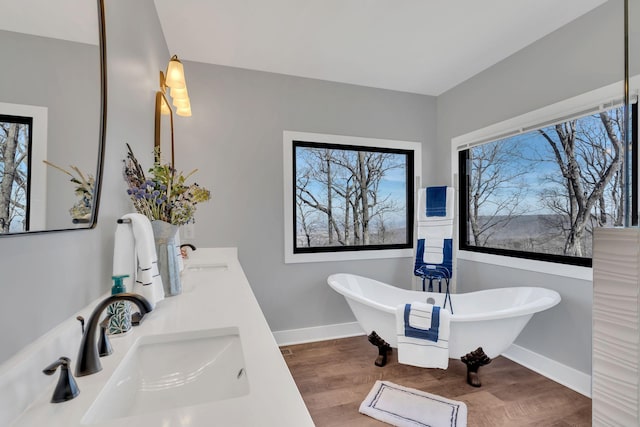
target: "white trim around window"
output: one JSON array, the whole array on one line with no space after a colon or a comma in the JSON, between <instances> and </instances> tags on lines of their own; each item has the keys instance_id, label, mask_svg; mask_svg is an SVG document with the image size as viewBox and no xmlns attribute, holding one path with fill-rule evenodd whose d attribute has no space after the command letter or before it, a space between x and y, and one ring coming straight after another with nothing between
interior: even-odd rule
<instances>
[{"instance_id":1,"label":"white trim around window","mask_svg":"<svg viewBox=\"0 0 640 427\"><path fill-rule=\"evenodd\" d=\"M621 81L553 104L454 138L451 141L451 169L454 182L458 183L458 152L479 144L503 138L556 122L570 116L575 116L594 108L606 109L623 100L623 85ZM583 280L592 280L592 268L497 255L457 250L457 257L461 259L510 267L524 270L556 275ZM637 98L640 87L640 76L634 76L630 81L630 94ZM457 235L455 241L460 241Z\"/></svg>"},{"instance_id":2,"label":"white trim around window","mask_svg":"<svg viewBox=\"0 0 640 427\"><path fill-rule=\"evenodd\" d=\"M311 253L295 254L293 246L293 181L292 146L294 140L307 140L333 144L350 145L410 150L414 150L414 173L415 191L419 186L421 182L422 160L421 150L422 144L418 142L359 137L291 131L285 130L283 134L283 153L284 225L284 257L285 263L298 263L392 258L413 257L413 248L402 249L364 250L355 251Z\"/></svg>"}]
</instances>

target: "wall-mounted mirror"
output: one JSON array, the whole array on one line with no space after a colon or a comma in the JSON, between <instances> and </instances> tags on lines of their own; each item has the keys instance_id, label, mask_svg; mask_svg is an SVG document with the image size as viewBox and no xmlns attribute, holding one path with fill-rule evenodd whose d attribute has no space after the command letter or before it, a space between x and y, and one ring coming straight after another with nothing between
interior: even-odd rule
<instances>
[{"instance_id":1,"label":"wall-mounted mirror","mask_svg":"<svg viewBox=\"0 0 640 427\"><path fill-rule=\"evenodd\" d=\"M106 76L103 1L69 0L4 0L0 17L0 56L3 60L0 82L0 235L92 228L96 224L102 162L106 108Z\"/></svg>"},{"instance_id":2,"label":"wall-mounted mirror","mask_svg":"<svg viewBox=\"0 0 640 427\"><path fill-rule=\"evenodd\" d=\"M162 91L157 91L155 105L155 140L154 145L155 161L161 161L165 163L169 162L174 168L174 145L173 122L173 112L166 97Z\"/></svg>"}]
</instances>

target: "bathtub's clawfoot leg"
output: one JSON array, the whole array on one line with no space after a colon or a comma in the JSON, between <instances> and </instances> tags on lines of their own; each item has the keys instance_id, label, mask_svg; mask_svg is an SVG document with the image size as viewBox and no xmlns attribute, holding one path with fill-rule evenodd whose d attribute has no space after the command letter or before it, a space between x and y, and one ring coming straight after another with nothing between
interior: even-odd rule
<instances>
[{"instance_id":1,"label":"bathtub's clawfoot leg","mask_svg":"<svg viewBox=\"0 0 640 427\"><path fill-rule=\"evenodd\" d=\"M378 356L375 361L374 364L379 367L381 367L385 366L387 362L387 358L388 350L383 346L379 346L378 348L379 352Z\"/></svg>"},{"instance_id":2,"label":"bathtub's clawfoot leg","mask_svg":"<svg viewBox=\"0 0 640 427\"><path fill-rule=\"evenodd\" d=\"M369 342L378 347L383 346L391 348L389 344L383 339L374 331L372 331L368 336L368 338Z\"/></svg>"},{"instance_id":3,"label":"bathtub's clawfoot leg","mask_svg":"<svg viewBox=\"0 0 640 427\"><path fill-rule=\"evenodd\" d=\"M380 367L385 366L387 362L387 358L388 354L392 351L392 347L384 340L380 337L379 337L375 331L373 331L368 335L369 342L378 347L379 353L374 363L375 365Z\"/></svg>"},{"instance_id":4,"label":"bathtub's clawfoot leg","mask_svg":"<svg viewBox=\"0 0 640 427\"><path fill-rule=\"evenodd\" d=\"M468 366L467 369L467 383L472 386L475 387L479 387L481 386L481 382L479 378L478 372L477 372L479 367L476 366L475 368Z\"/></svg>"},{"instance_id":5,"label":"bathtub's clawfoot leg","mask_svg":"<svg viewBox=\"0 0 640 427\"><path fill-rule=\"evenodd\" d=\"M482 347L479 348L467 354L461 358L461 361L467 365L467 380L468 384L474 387L480 387L481 383L478 375L478 371L479 367L489 364L491 360L483 351Z\"/></svg>"}]
</instances>

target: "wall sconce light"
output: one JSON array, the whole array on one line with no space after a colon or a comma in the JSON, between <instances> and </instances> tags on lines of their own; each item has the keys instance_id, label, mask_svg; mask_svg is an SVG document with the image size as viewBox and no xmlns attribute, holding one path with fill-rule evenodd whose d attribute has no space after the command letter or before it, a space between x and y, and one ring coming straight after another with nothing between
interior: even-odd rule
<instances>
[{"instance_id":1,"label":"wall sconce light","mask_svg":"<svg viewBox=\"0 0 640 427\"><path fill-rule=\"evenodd\" d=\"M176 115L187 117L191 116L191 108L184 73L184 68L177 55L173 55L170 60L166 70L166 74L160 71L160 90L156 92L155 125L155 161L160 163L160 148L162 140L162 123L161 116L165 115L169 116L170 135L165 135L165 139L170 136L171 162L171 167L175 166L173 123L173 112L167 96L173 100L172 104L176 109Z\"/></svg>"},{"instance_id":2,"label":"wall sconce light","mask_svg":"<svg viewBox=\"0 0 640 427\"><path fill-rule=\"evenodd\" d=\"M167 67L166 75L160 71L161 89L165 95L168 87L170 90L169 96L173 99L172 105L176 108L176 114L180 116L188 117L192 116L191 111L190 100L188 94L184 72L184 68L177 55L173 55L171 58Z\"/></svg>"}]
</instances>

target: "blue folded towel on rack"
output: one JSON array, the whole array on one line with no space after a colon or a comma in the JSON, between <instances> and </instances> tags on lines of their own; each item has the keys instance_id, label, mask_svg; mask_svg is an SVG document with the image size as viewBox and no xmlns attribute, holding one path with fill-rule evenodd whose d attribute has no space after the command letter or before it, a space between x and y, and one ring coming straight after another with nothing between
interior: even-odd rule
<instances>
[{"instance_id":1,"label":"blue folded towel on rack","mask_svg":"<svg viewBox=\"0 0 640 427\"><path fill-rule=\"evenodd\" d=\"M442 217L447 216L447 186L438 186L436 187L426 187L426 217Z\"/></svg>"},{"instance_id":2,"label":"blue folded towel on rack","mask_svg":"<svg viewBox=\"0 0 640 427\"><path fill-rule=\"evenodd\" d=\"M444 220L452 220L454 215L455 192L453 187L439 186L432 187L420 188L418 191L418 205L416 209L416 215L418 223L429 221L433 223L440 223Z\"/></svg>"},{"instance_id":3,"label":"blue folded towel on rack","mask_svg":"<svg viewBox=\"0 0 640 427\"><path fill-rule=\"evenodd\" d=\"M453 216L455 192L453 188L444 186L438 186L419 189L417 215L417 241L414 274L418 276L426 276L428 272L432 277L451 278L453 262L452 260L453 254L452 250L453 246Z\"/></svg>"}]
</instances>

